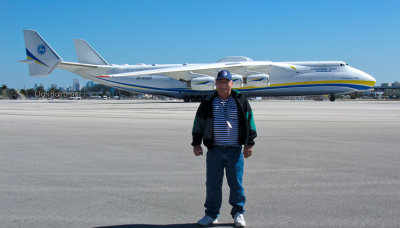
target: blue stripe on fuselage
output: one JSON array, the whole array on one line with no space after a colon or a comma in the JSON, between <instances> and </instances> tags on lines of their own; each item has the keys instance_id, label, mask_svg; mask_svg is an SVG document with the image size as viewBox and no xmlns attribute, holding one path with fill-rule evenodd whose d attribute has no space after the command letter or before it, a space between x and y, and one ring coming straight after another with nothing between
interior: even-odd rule
<instances>
[{"instance_id":1,"label":"blue stripe on fuselage","mask_svg":"<svg viewBox=\"0 0 400 228\"><path fill-rule=\"evenodd\" d=\"M280 86L272 87L263 87L259 88L243 89L238 88L237 90L246 92L247 91L273 90L279 89L294 88L320 87L345 87L354 89L359 90L366 90L372 88L369 86L353 84L331 83L325 83L323 84L319 84L297 85ZM106 78L97 78L108 82L113 83L119 84L124 86L137 87L146 90L146 89L151 90L170 92L188 92L197 91L185 88L172 88L170 89L153 87L137 85L119 82L105 79ZM206 91L201 91L204 92Z\"/></svg>"}]
</instances>

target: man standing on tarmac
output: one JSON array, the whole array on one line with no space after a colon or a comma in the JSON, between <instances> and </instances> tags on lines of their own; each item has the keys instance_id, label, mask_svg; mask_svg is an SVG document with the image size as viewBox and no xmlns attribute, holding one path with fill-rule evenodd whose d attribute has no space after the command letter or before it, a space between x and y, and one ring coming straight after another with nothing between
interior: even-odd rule
<instances>
[{"instance_id":1,"label":"man standing on tarmac","mask_svg":"<svg viewBox=\"0 0 400 228\"><path fill-rule=\"evenodd\" d=\"M245 227L246 223L243 215L244 211L245 198L244 189L242 184L244 163L244 158L250 157L253 151L254 139L257 135L253 117L252 110L249 103L245 97L237 91L232 89L233 85L232 76L230 72L226 70L221 70L216 79L216 92L210 95L200 104L195 117L192 133L193 139L192 145L195 156L203 155L202 142L208 149L206 163L206 187L205 216L197 222L198 225L205 226L216 224L219 214L222 201L222 187L224 172L225 168L227 180L230 189L229 203L232 207L231 214L234 220L235 227Z\"/></svg>"}]
</instances>

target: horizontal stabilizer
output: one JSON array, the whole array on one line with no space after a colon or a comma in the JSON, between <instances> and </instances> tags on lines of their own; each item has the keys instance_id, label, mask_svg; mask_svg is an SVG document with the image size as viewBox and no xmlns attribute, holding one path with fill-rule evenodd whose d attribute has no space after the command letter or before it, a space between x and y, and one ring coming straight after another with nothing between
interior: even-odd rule
<instances>
[{"instance_id":1,"label":"horizontal stabilizer","mask_svg":"<svg viewBox=\"0 0 400 228\"><path fill-rule=\"evenodd\" d=\"M35 60L31 59L27 59L18 61L19 62L28 64L35 63Z\"/></svg>"},{"instance_id":2,"label":"horizontal stabilizer","mask_svg":"<svg viewBox=\"0 0 400 228\"><path fill-rule=\"evenodd\" d=\"M84 40L80 39L74 39L74 43L76 50L77 56L80 63L90 64L97 65L110 65Z\"/></svg>"}]
</instances>

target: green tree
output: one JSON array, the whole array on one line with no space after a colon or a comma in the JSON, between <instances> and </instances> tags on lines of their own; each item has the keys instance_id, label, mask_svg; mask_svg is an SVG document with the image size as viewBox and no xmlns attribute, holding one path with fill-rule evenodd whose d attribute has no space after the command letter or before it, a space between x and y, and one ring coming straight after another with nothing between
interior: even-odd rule
<instances>
[{"instance_id":1,"label":"green tree","mask_svg":"<svg viewBox=\"0 0 400 228\"><path fill-rule=\"evenodd\" d=\"M44 86L40 86L36 88L35 95L36 97L36 94L41 94L45 93L45 91L43 87Z\"/></svg>"},{"instance_id":2,"label":"green tree","mask_svg":"<svg viewBox=\"0 0 400 228\"><path fill-rule=\"evenodd\" d=\"M348 94L350 95L350 99L356 99L361 97L361 93L357 92L353 92L355 93Z\"/></svg>"},{"instance_id":3,"label":"green tree","mask_svg":"<svg viewBox=\"0 0 400 228\"><path fill-rule=\"evenodd\" d=\"M32 88L28 89L27 88L25 95L27 97L32 98L30 97L35 97L35 90Z\"/></svg>"},{"instance_id":4,"label":"green tree","mask_svg":"<svg viewBox=\"0 0 400 228\"><path fill-rule=\"evenodd\" d=\"M7 97L11 99L17 99L19 96L15 89L8 89L7 92Z\"/></svg>"},{"instance_id":5,"label":"green tree","mask_svg":"<svg viewBox=\"0 0 400 228\"><path fill-rule=\"evenodd\" d=\"M61 91L55 87L51 87L47 92L49 95L55 98L60 98L61 94Z\"/></svg>"}]
</instances>

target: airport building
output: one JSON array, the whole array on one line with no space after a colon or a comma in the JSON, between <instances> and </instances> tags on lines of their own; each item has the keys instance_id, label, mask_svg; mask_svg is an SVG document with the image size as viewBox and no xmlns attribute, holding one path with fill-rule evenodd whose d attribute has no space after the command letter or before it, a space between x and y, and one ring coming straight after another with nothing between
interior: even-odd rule
<instances>
[{"instance_id":1,"label":"airport building","mask_svg":"<svg viewBox=\"0 0 400 228\"><path fill-rule=\"evenodd\" d=\"M392 83L381 83L381 85L379 86L375 86L373 91L369 92L376 98L381 99L400 99L400 82L396 81Z\"/></svg>"},{"instance_id":2,"label":"airport building","mask_svg":"<svg viewBox=\"0 0 400 228\"><path fill-rule=\"evenodd\" d=\"M74 78L73 83L72 91L77 92L79 92L81 89L80 82L79 84L79 79L75 79Z\"/></svg>"}]
</instances>

